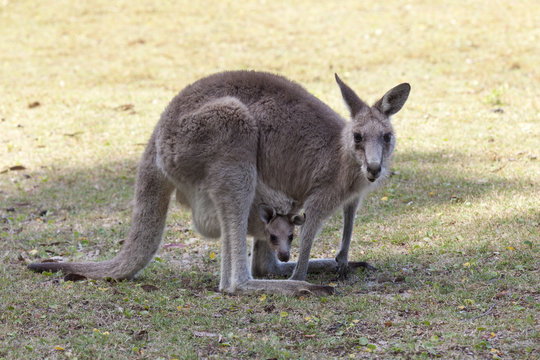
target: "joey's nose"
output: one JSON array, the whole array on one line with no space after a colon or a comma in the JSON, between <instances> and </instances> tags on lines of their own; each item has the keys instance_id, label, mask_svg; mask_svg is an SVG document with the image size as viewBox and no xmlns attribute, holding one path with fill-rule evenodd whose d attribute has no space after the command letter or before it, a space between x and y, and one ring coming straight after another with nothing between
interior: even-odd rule
<instances>
[{"instance_id":1,"label":"joey's nose","mask_svg":"<svg viewBox=\"0 0 540 360\"><path fill-rule=\"evenodd\" d=\"M367 168L368 174L368 180L373 181L375 181L379 176L381 172L381 168L380 164L368 164Z\"/></svg>"},{"instance_id":2,"label":"joey's nose","mask_svg":"<svg viewBox=\"0 0 540 360\"><path fill-rule=\"evenodd\" d=\"M290 254L285 252L278 252L278 259L282 262L288 262L290 258Z\"/></svg>"}]
</instances>

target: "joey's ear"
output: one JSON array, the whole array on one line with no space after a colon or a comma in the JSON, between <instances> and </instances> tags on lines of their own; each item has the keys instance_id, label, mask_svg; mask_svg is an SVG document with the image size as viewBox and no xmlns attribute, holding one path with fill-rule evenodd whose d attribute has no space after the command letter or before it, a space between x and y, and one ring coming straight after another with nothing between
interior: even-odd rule
<instances>
[{"instance_id":1,"label":"joey's ear","mask_svg":"<svg viewBox=\"0 0 540 360\"><path fill-rule=\"evenodd\" d=\"M403 83L388 91L381 99L374 104L374 107L381 111L385 116L390 116L398 112L402 108L406 101L410 93L411 87L408 83Z\"/></svg>"},{"instance_id":2,"label":"joey's ear","mask_svg":"<svg viewBox=\"0 0 540 360\"><path fill-rule=\"evenodd\" d=\"M298 212L301 209L301 205L299 201L295 200L292 200L290 213L294 213Z\"/></svg>"},{"instance_id":3,"label":"joey's ear","mask_svg":"<svg viewBox=\"0 0 540 360\"><path fill-rule=\"evenodd\" d=\"M356 94L351 88L342 81L335 72L335 79L339 86L344 100L350 111L352 117L356 116L362 108L367 107L367 106Z\"/></svg>"},{"instance_id":4,"label":"joey's ear","mask_svg":"<svg viewBox=\"0 0 540 360\"><path fill-rule=\"evenodd\" d=\"M298 215L297 214L289 216L289 219L291 223L297 226L300 226L304 224L305 220L305 214L301 215Z\"/></svg>"},{"instance_id":5,"label":"joey's ear","mask_svg":"<svg viewBox=\"0 0 540 360\"><path fill-rule=\"evenodd\" d=\"M276 216L276 212L274 208L270 206L263 204L262 203L259 207L259 212L261 220L266 224L267 224Z\"/></svg>"}]
</instances>

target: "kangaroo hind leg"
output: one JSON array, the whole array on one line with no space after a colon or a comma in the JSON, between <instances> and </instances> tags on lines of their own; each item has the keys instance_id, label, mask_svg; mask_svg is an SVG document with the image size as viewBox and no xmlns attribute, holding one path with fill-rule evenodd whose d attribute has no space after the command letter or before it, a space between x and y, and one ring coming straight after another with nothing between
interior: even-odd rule
<instances>
[{"instance_id":1,"label":"kangaroo hind leg","mask_svg":"<svg viewBox=\"0 0 540 360\"><path fill-rule=\"evenodd\" d=\"M255 194L256 178L256 169L254 164L239 163L221 167L214 176L210 176L213 181L210 195L217 209L221 230L222 251L221 258L221 264L220 291L235 293L240 285L251 279L251 274L248 267L247 234L247 226L249 213L252 201Z\"/></svg>"}]
</instances>

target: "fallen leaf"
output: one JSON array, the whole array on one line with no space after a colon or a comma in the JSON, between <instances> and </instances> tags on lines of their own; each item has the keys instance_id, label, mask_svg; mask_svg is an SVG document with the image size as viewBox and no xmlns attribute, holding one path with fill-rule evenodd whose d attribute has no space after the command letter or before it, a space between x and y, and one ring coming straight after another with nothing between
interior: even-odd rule
<instances>
[{"instance_id":1,"label":"fallen leaf","mask_svg":"<svg viewBox=\"0 0 540 360\"><path fill-rule=\"evenodd\" d=\"M40 246L52 246L59 245L65 242L61 241L57 241L59 242L43 243L39 243Z\"/></svg>"},{"instance_id":2,"label":"fallen leaf","mask_svg":"<svg viewBox=\"0 0 540 360\"><path fill-rule=\"evenodd\" d=\"M155 291L159 289L158 287L150 284L143 284L145 285L141 285L141 287L144 291L149 292Z\"/></svg>"},{"instance_id":3,"label":"fallen leaf","mask_svg":"<svg viewBox=\"0 0 540 360\"><path fill-rule=\"evenodd\" d=\"M9 170L14 171L26 170L26 167L21 165L17 165L9 167Z\"/></svg>"},{"instance_id":4,"label":"fallen leaf","mask_svg":"<svg viewBox=\"0 0 540 360\"><path fill-rule=\"evenodd\" d=\"M71 281L73 282L85 280L87 279L85 276L77 274L66 274L64 277L64 281Z\"/></svg>"},{"instance_id":5,"label":"fallen leaf","mask_svg":"<svg viewBox=\"0 0 540 360\"><path fill-rule=\"evenodd\" d=\"M193 334L197 337L218 337L218 334L203 331L199 331L193 330Z\"/></svg>"},{"instance_id":6,"label":"fallen leaf","mask_svg":"<svg viewBox=\"0 0 540 360\"><path fill-rule=\"evenodd\" d=\"M227 347L231 345L230 344L226 342L225 343L225 338L221 335L219 335L218 340L218 344L221 346Z\"/></svg>"},{"instance_id":7,"label":"fallen leaf","mask_svg":"<svg viewBox=\"0 0 540 360\"><path fill-rule=\"evenodd\" d=\"M131 110L135 107L134 106L133 104L122 104L124 105L120 105L114 108L114 110L121 111L126 111Z\"/></svg>"},{"instance_id":8,"label":"fallen leaf","mask_svg":"<svg viewBox=\"0 0 540 360\"><path fill-rule=\"evenodd\" d=\"M148 333L146 330L143 330L139 331L133 335L133 339L137 341L148 340Z\"/></svg>"},{"instance_id":9,"label":"fallen leaf","mask_svg":"<svg viewBox=\"0 0 540 360\"><path fill-rule=\"evenodd\" d=\"M84 133L81 131L76 131L78 132L71 133L67 133L63 134L63 136L72 137L78 136L79 135Z\"/></svg>"},{"instance_id":10,"label":"fallen leaf","mask_svg":"<svg viewBox=\"0 0 540 360\"><path fill-rule=\"evenodd\" d=\"M184 248L188 246L186 244L176 243L172 243L163 245L164 250L165 249L170 248Z\"/></svg>"},{"instance_id":11,"label":"fallen leaf","mask_svg":"<svg viewBox=\"0 0 540 360\"><path fill-rule=\"evenodd\" d=\"M59 346L55 346L54 349L58 351L64 351L65 349L63 347Z\"/></svg>"},{"instance_id":12,"label":"fallen leaf","mask_svg":"<svg viewBox=\"0 0 540 360\"><path fill-rule=\"evenodd\" d=\"M128 45L145 44L146 41L143 39L140 38L129 42Z\"/></svg>"}]
</instances>

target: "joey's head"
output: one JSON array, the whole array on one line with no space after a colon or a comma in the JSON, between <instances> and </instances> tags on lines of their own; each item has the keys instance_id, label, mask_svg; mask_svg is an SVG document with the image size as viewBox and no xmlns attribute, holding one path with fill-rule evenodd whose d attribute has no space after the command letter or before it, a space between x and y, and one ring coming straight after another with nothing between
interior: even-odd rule
<instances>
[{"instance_id":1,"label":"joey's head","mask_svg":"<svg viewBox=\"0 0 540 360\"><path fill-rule=\"evenodd\" d=\"M287 262L290 257L290 250L294 235L294 227L302 225L305 220L305 215L293 214L281 215L276 213L276 210L272 207L264 204L259 207L260 217L265 225L265 236L270 248L276 251L278 259L283 262Z\"/></svg>"},{"instance_id":2,"label":"joey's head","mask_svg":"<svg viewBox=\"0 0 540 360\"><path fill-rule=\"evenodd\" d=\"M401 109L409 96L410 84L403 83L391 89L371 107L361 100L351 88L347 85L335 74L336 80L340 88L344 100L350 111L351 119L342 136L343 146L352 156L362 169L362 173L368 181L375 182L387 175L390 160L395 144L395 138L392 126L389 118Z\"/></svg>"}]
</instances>

